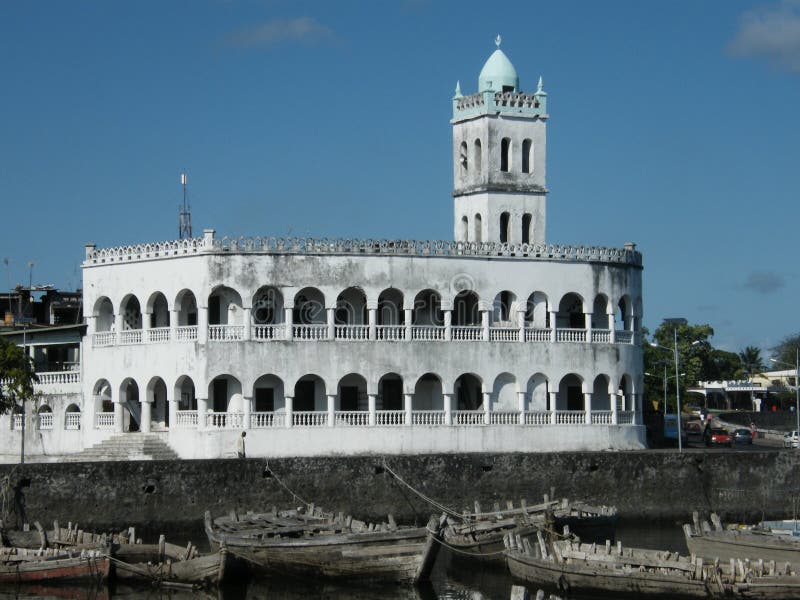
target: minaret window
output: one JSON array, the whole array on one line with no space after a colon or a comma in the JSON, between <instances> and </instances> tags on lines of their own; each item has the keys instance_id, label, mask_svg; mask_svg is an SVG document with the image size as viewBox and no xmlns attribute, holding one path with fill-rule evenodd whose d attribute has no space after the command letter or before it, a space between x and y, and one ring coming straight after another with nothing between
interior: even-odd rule
<instances>
[{"instance_id":1,"label":"minaret window","mask_svg":"<svg viewBox=\"0 0 800 600\"><path fill-rule=\"evenodd\" d=\"M468 241L469 229L468 217L463 215L461 222L461 237L464 242Z\"/></svg>"},{"instance_id":2,"label":"minaret window","mask_svg":"<svg viewBox=\"0 0 800 600\"><path fill-rule=\"evenodd\" d=\"M466 173L468 170L467 144L467 143L463 141L460 145L459 156L459 160L461 167L462 173Z\"/></svg>"},{"instance_id":3,"label":"minaret window","mask_svg":"<svg viewBox=\"0 0 800 600\"><path fill-rule=\"evenodd\" d=\"M501 163L500 170L503 172L508 172L509 170L510 159L511 149L511 142L510 138L502 138L501 143Z\"/></svg>"},{"instance_id":4,"label":"minaret window","mask_svg":"<svg viewBox=\"0 0 800 600\"><path fill-rule=\"evenodd\" d=\"M507 212L503 212L500 217L500 243L509 243L509 237L510 214Z\"/></svg>"},{"instance_id":5,"label":"minaret window","mask_svg":"<svg viewBox=\"0 0 800 600\"><path fill-rule=\"evenodd\" d=\"M476 214L474 220L474 242L482 242L482 219L480 214Z\"/></svg>"},{"instance_id":6,"label":"minaret window","mask_svg":"<svg viewBox=\"0 0 800 600\"><path fill-rule=\"evenodd\" d=\"M522 173L532 173L533 169L533 147L531 139L524 139L522 147Z\"/></svg>"},{"instance_id":7,"label":"minaret window","mask_svg":"<svg viewBox=\"0 0 800 600\"><path fill-rule=\"evenodd\" d=\"M530 231L532 219L532 215L528 213L524 213L522 220L522 243L530 243Z\"/></svg>"},{"instance_id":8,"label":"minaret window","mask_svg":"<svg viewBox=\"0 0 800 600\"><path fill-rule=\"evenodd\" d=\"M477 173L480 173L482 164L482 145L480 139L476 139L474 143L474 162L475 168Z\"/></svg>"}]
</instances>

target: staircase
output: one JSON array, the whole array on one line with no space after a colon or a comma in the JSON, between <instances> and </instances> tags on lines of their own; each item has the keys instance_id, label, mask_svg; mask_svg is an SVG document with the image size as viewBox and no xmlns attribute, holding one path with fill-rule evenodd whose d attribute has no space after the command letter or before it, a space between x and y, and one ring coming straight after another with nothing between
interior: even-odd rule
<instances>
[{"instance_id":1,"label":"staircase","mask_svg":"<svg viewBox=\"0 0 800 600\"><path fill-rule=\"evenodd\" d=\"M69 456L68 460L82 462L105 461L145 460L178 460L178 456L171 447L156 434L134 433L125 433L116 435L79 453Z\"/></svg>"}]
</instances>

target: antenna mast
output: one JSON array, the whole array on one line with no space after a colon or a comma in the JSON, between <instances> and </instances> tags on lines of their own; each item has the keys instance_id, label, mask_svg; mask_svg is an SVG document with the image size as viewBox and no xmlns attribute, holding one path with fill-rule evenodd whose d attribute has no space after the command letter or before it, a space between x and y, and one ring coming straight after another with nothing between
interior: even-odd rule
<instances>
[{"instance_id":1,"label":"antenna mast","mask_svg":"<svg viewBox=\"0 0 800 600\"><path fill-rule=\"evenodd\" d=\"M191 239L192 235L191 214L187 196L187 176L185 172L181 172L181 183L183 191L183 203L181 207L179 207L179 239Z\"/></svg>"}]
</instances>

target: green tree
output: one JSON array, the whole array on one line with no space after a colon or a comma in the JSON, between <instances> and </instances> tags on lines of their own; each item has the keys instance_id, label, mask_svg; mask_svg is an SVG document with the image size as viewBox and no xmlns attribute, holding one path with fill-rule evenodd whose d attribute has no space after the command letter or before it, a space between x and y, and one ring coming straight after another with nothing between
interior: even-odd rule
<instances>
[{"instance_id":1,"label":"green tree","mask_svg":"<svg viewBox=\"0 0 800 600\"><path fill-rule=\"evenodd\" d=\"M776 360L789 365L796 365L797 357L797 349L800 348L800 333L796 333L786 337L777 345L770 349L773 355ZM778 365L778 368L783 369L788 368L784 365Z\"/></svg>"},{"instance_id":2,"label":"green tree","mask_svg":"<svg viewBox=\"0 0 800 600\"><path fill-rule=\"evenodd\" d=\"M32 400L34 396L33 384L39 380L34 371L30 357L26 356L22 348L0 337L0 389L0 414L5 414L24 401Z\"/></svg>"},{"instance_id":3,"label":"green tree","mask_svg":"<svg viewBox=\"0 0 800 600\"><path fill-rule=\"evenodd\" d=\"M741 362L742 368L749 378L752 378L753 376L763 372L766 368L761 355L761 350L754 346L746 346L739 354L739 358Z\"/></svg>"}]
</instances>

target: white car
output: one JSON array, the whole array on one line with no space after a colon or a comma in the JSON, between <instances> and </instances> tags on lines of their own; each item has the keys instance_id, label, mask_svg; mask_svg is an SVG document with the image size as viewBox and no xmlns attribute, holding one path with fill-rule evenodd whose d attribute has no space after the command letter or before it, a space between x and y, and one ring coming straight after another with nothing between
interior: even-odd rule
<instances>
[{"instance_id":1,"label":"white car","mask_svg":"<svg viewBox=\"0 0 800 600\"><path fill-rule=\"evenodd\" d=\"M783 440L783 446L786 448L796 448L800 447L800 437L797 430L791 432L784 435Z\"/></svg>"}]
</instances>

